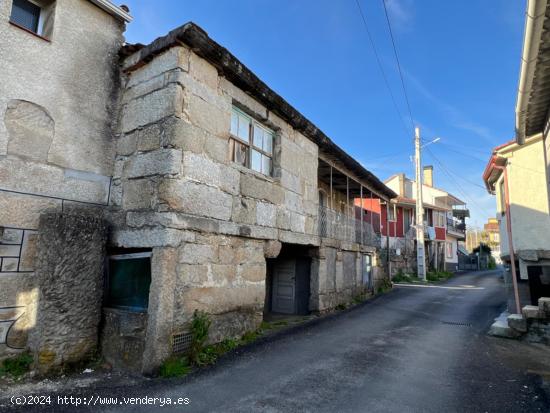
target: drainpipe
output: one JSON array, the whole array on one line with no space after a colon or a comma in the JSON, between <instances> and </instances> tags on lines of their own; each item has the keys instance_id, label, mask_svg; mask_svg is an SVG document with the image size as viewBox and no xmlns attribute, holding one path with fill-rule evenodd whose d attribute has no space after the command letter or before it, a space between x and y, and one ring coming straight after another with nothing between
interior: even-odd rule
<instances>
[{"instance_id":1,"label":"drainpipe","mask_svg":"<svg viewBox=\"0 0 550 413\"><path fill-rule=\"evenodd\" d=\"M390 255L390 243L389 214L389 210L390 204L389 206L390 201L386 199L386 221L385 223L387 236L386 237L387 260L387 262L388 279L389 279L390 283L392 278L391 276Z\"/></svg>"},{"instance_id":2,"label":"drainpipe","mask_svg":"<svg viewBox=\"0 0 550 413\"><path fill-rule=\"evenodd\" d=\"M537 58L539 51L542 32L548 0L528 0L525 23L524 37L517 99L516 104L516 142L521 145L525 142L526 134L526 114L529 102L529 96L532 86Z\"/></svg>"},{"instance_id":3,"label":"drainpipe","mask_svg":"<svg viewBox=\"0 0 550 413\"><path fill-rule=\"evenodd\" d=\"M506 167L494 165L494 168L503 171L504 179L505 203L505 208L507 223L507 233L510 255L511 262L512 280L514 291L515 300L516 306L516 313L521 315L521 309L516 273L515 259L515 255L512 236L511 213L510 207L509 196L508 175Z\"/></svg>"}]
</instances>

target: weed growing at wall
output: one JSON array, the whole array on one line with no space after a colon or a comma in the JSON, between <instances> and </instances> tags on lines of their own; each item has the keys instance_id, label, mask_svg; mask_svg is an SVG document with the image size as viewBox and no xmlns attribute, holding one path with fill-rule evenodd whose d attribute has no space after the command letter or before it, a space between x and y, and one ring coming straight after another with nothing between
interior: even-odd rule
<instances>
[{"instance_id":1,"label":"weed growing at wall","mask_svg":"<svg viewBox=\"0 0 550 413\"><path fill-rule=\"evenodd\" d=\"M191 329L192 341L189 352L189 361L193 364L199 366L207 364L210 364L210 358L208 353L204 353L204 346L207 339L211 321L207 314L201 311L195 310L191 324Z\"/></svg>"},{"instance_id":2,"label":"weed growing at wall","mask_svg":"<svg viewBox=\"0 0 550 413\"><path fill-rule=\"evenodd\" d=\"M180 377L185 375L189 373L191 369L188 362L187 357L177 357L173 356L164 361L160 368L160 376L165 378L176 377Z\"/></svg>"},{"instance_id":3,"label":"weed growing at wall","mask_svg":"<svg viewBox=\"0 0 550 413\"><path fill-rule=\"evenodd\" d=\"M381 282L377 289L377 294L382 294L391 290L392 288L392 286L391 281L386 278L384 278Z\"/></svg>"},{"instance_id":4,"label":"weed growing at wall","mask_svg":"<svg viewBox=\"0 0 550 413\"><path fill-rule=\"evenodd\" d=\"M426 279L430 282L435 282L448 279L452 276L452 273L447 271L429 271L426 275Z\"/></svg>"},{"instance_id":5,"label":"weed growing at wall","mask_svg":"<svg viewBox=\"0 0 550 413\"><path fill-rule=\"evenodd\" d=\"M32 355L28 353L23 353L18 356L6 359L1 363L0 368L0 377L9 376L17 378L28 372L33 361Z\"/></svg>"}]
</instances>

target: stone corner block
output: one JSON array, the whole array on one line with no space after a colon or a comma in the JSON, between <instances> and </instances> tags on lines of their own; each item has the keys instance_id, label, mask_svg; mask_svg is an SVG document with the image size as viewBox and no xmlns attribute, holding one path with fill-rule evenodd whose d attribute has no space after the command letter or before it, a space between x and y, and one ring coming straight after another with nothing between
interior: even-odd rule
<instances>
[{"instance_id":1,"label":"stone corner block","mask_svg":"<svg viewBox=\"0 0 550 413\"><path fill-rule=\"evenodd\" d=\"M527 319L537 319L541 318L541 315L538 306L528 305L527 305L522 308L522 312L523 316Z\"/></svg>"},{"instance_id":2,"label":"stone corner block","mask_svg":"<svg viewBox=\"0 0 550 413\"><path fill-rule=\"evenodd\" d=\"M124 166L123 173L125 177L130 178L147 177L145 176L162 175L177 174L180 172L182 164L182 151L178 149L160 149L155 151L139 154L131 158Z\"/></svg>"},{"instance_id":3,"label":"stone corner block","mask_svg":"<svg viewBox=\"0 0 550 413\"><path fill-rule=\"evenodd\" d=\"M267 258L277 258L280 253L282 247L282 243L280 241L274 240L269 240L264 243L264 256Z\"/></svg>"},{"instance_id":4,"label":"stone corner block","mask_svg":"<svg viewBox=\"0 0 550 413\"><path fill-rule=\"evenodd\" d=\"M522 333L526 333L527 331L527 321L522 315L518 314L512 314L507 317L508 325L511 328Z\"/></svg>"}]
</instances>

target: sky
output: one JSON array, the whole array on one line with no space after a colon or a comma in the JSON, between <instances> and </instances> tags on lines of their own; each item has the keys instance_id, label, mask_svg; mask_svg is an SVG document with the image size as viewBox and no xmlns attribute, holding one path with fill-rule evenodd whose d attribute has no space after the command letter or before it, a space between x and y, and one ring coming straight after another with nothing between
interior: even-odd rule
<instances>
[{"instance_id":1,"label":"sky","mask_svg":"<svg viewBox=\"0 0 550 413\"><path fill-rule=\"evenodd\" d=\"M411 160L414 150L412 126L385 16L382 0L125 0L134 19L125 32L126 42L146 44L188 21L196 22L216 41L230 51L259 77L322 130L334 141L382 180L402 171L412 178L415 171ZM387 7L414 124L419 126L422 139L428 142L439 136L439 141L427 147L423 154L423 165L434 165L434 184L466 202L471 212L469 225L479 227L495 214L495 200L484 188L481 176L492 148L514 137L514 113L524 24L525 2L510 0L475 0L453 1L429 0L386 0ZM386 85L360 14L357 1L361 6L395 104Z\"/></svg>"}]
</instances>

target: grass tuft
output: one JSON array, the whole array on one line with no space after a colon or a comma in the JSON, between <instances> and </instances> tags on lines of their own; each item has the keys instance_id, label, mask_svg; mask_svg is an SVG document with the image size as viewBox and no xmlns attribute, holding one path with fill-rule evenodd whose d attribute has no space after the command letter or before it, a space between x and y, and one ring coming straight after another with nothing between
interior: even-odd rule
<instances>
[{"instance_id":1,"label":"grass tuft","mask_svg":"<svg viewBox=\"0 0 550 413\"><path fill-rule=\"evenodd\" d=\"M160 368L160 376L166 378L176 377L180 377L184 376L190 372L191 368L187 359L187 357L180 357L172 356L164 361Z\"/></svg>"},{"instance_id":2,"label":"grass tuft","mask_svg":"<svg viewBox=\"0 0 550 413\"><path fill-rule=\"evenodd\" d=\"M4 359L0 365L0 377L9 376L17 378L23 375L28 372L33 361L33 357L30 353L26 352L10 358Z\"/></svg>"}]
</instances>

